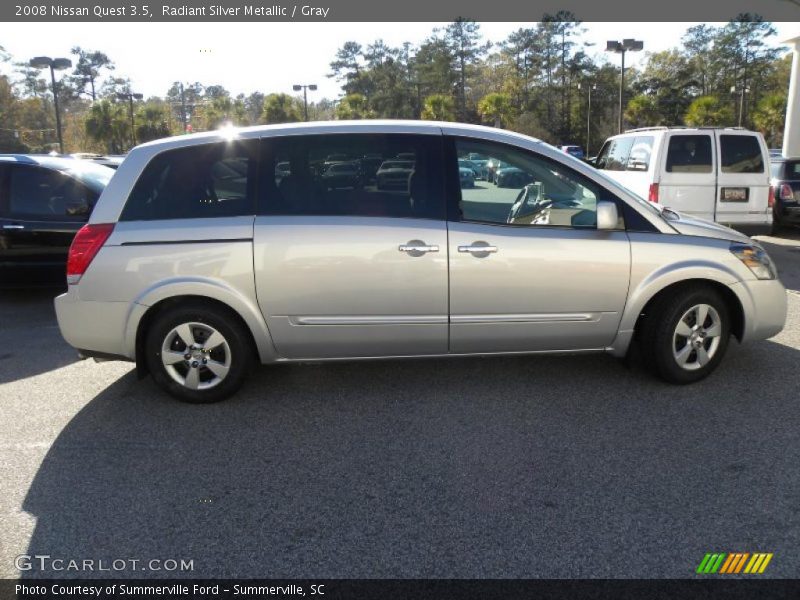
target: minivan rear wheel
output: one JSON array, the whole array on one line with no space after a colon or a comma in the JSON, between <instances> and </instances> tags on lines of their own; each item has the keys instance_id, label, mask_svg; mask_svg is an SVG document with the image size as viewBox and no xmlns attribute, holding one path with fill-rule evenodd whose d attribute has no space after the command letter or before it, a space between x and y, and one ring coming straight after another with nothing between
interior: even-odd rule
<instances>
[{"instance_id":1,"label":"minivan rear wheel","mask_svg":"<svg viewBox=\"0 0 800 600\"><path fill-rule=\"evenodd\" d=\"M664 293L655 300L647 312L643 327L641 340L644 362L649 369L666 381L678 384L692 383L704 378L714 371L721 361L727 348L730 332L730 319L727 305L719 293L709 286L698 285L680 288L673 293Z\"/></svg>"},{"instance_id":2,"label":"minivan rear wheel","mask_svg":"<svg viewBox=\"0 0 800 600\"><path fill-rule=\"evenodd\" d=\"M149 370L157 384L174 397L186 402L197 403L211 403L225 399L238 390L246 377L251 361L251 352L246 331L240 323L225 312L203 305L171 307L156 317L146 336L145 343L146 360Z\"/></svg>"}]
</instances>

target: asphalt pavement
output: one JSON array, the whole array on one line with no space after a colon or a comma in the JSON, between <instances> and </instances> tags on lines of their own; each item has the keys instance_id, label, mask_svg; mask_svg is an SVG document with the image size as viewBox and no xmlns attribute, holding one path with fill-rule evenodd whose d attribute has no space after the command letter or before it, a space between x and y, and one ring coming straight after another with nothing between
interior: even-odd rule
<instances>
[{"instance_id":1,"label":"asphalt pavement","mask_svg":"<svg viewBox=\"0 0 800 600\"><path fill-rule=\"evenodd\" d=\"M110 574L125 577L522 577L691 577L706 552L771 552L775 555L763 577L800 577L800 235L792 232L780 238L760 238L777 261L790 296L787 329L771 340L740 346L733 342L720 369L705 381L686 387L671 386L608 356L469 358L263 367L231 401L209 406L182 405L161 393L150 379L137 380L130 364L80 362L59 335L51 303L54 292L0 292L0 577L105 576L109 573L19 569L18 555L43 555L68 560L126 560L125 568ZM142 570L152 560L192 560L193 571Z\"/></svg>"}]
</instances>

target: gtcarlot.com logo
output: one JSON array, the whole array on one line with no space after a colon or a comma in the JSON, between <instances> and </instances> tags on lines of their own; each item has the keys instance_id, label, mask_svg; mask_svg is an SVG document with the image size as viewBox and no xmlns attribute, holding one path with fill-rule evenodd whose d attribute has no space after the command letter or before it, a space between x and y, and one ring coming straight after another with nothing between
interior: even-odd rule
<instances>
[{"instance_id":1,"label":"gtcarlot.com logo","mask_svg":"<svg viewBox=\"0 0 800 600\"><path fill-rule=\"evenodd\" d=\"M132 571L194 571L194 560L178 559L146 559L126 558L106 559L84 558L67 558L53 557L49 555L18 555L15 560L15 567L20 571L29 571L34 570L44 572L48 571L59 572L109 572Z\"/></svg>"},{"instance_id":2,"label":"gtcarlot.com logo","mask_svg":"<svg viewBox=\"0 0 800 600\"><path fill-rule=\"evenodd\" d=\"M759 574L763 573L772 559L774 553L706 553L696 570L697 574Z\"/></svg>"}]
</instances>

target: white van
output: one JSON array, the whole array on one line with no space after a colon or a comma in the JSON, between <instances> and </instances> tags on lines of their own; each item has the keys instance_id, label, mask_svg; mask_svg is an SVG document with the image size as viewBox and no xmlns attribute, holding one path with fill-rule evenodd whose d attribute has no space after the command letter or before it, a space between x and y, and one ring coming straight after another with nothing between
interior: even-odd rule
<instances>
[{"instance_id":1,"label":"white van","mask_svg":"<svg viewBox=\"0 0 800 600\"><path fill-rule=\"evenodd\" d=\"M738 128L708 128L653 127L629 130L606 141L595 161L595 167L643 198L690 215L730 226L750 234L769 233L772 223L773 198L769 180L769 152L761 133Z\"/></svg>"}]
</instances>

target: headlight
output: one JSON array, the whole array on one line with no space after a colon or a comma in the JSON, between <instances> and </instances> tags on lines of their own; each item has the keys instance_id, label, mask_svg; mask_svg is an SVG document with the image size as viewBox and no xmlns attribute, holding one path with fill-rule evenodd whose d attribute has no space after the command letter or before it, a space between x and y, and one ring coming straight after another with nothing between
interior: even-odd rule
<instances>
[{"instance_id":1,"label":"headlight","mask_svg":"<svg viewBox=\"0 0 800 600\"><path fill-rule=\"evenodd\" d=\"M732 243L729 250L746 265L758 279L765 280L776 278L776 271L774 265L768 255L760 246L737 243Z\"/></svg>"}]
</instances>

